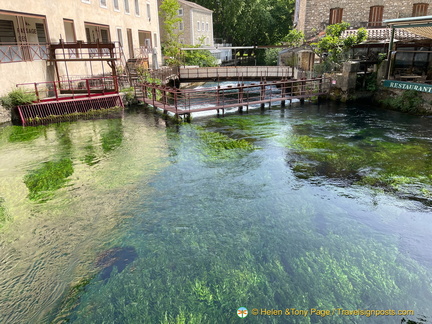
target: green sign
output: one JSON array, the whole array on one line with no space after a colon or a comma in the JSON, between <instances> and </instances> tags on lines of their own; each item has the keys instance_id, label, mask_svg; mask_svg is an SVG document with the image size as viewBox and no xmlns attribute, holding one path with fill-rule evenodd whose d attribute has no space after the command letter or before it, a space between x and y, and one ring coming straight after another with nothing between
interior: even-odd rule
<instances>
[{"instance_id":1,"label":"green sign","mask_svg":"<svg viewBox=\"0 0 432 324\"><path fill-rule=\"evenodd\" d=\"M417 91L422 92L432 93L432 85L426 84L415 83L399 81L391 80L385 80L383 84L386 87L399 89L406 90L413 90Z\"/></svg>"}]
</instances>

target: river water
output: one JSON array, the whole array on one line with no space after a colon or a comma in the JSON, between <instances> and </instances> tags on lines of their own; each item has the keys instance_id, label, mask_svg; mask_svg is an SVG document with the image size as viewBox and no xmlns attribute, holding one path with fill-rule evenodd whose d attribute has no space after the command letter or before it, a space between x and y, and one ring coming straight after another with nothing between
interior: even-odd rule
<instances>
[{"instance_id":1,"label":"river water","mask_svg":"<svg viewBox=\"0 0 432 324\"><path fill-rule=\"evenodd\" d=\"M118 118L23 128L9 125L0 130L0 323L209 323L389 323L403 320L429 321L432 311L432 136L431 119L376 109L368 106L328 103L251 111L247 114L197 118L190 124L169 126L160 118L139 108L127 111ZM241 306L248 309L248 316L242 319L236 314Z\"/></svg>"}]
</instances>

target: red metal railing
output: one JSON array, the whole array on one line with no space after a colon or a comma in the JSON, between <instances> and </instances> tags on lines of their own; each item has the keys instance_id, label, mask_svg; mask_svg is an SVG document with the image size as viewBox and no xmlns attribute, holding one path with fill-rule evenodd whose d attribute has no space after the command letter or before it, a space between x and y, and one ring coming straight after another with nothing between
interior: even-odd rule
<instances>
[{"instance_id":1,"label":"red metal railing","mask_svg":"<svg viewBox=\"0 0 432 324\"><path fill-rule=\"evenodd\" d=\"M99 111L99 115L102 113L111 113L111 108L115 108L116 111L122 111L123 103L120 94L113 94L104 96L76 99L72 99L60 101L42 102L29 105L18 106L17 109L23 126L45 124L52 122L67 121L75 120L79 118L98 116L95 111Z\"/></svg>"},{"instance_id":2,"label":"red metal railing","mask_svg":"<svg viewBox=\"0 0 432 324\"><path fill-rule=\"evenodd\" d=\"M248 78L261 79L275 78L279 79L292 77L292 68L284 66L240 66L236 67L214 67L192 68L180 68L179 75L180 79L210 79L217 80L220 78L224 79L228 78L233 79L240 80Z\"/></svg>"},{"instance_id":3,"label":"red metal railing","mask_svg":"<svg viewBox=\"0 0 432 324\"><path fill-rule=\"evenodd\" d=\"M48 45L36 44L29 43L27 44L5 43L0 43L0 63L7 63L27 61L48 60Z\"/></svg>"},{"instance_id":4,"label":"red metal railing","mask_svg":"<svg viewBox=\"0 0 432 324\"><path fill-rule=\"evenodd\" d=\"M248 108L254 105L276 102L285 102L285 100L302 99L327 94L329 89L329 79L320 77L316 78L297 80L287 79L279 81L244 84L239 84L236 86L204 88L198 89L184 89L180 90L160 85L148 83L144 83L140 85L143 96L143 101L146 103L178 115L210 110L216 110L235 107L244 107Z\"/></svg>"},{"instance_id":5,"label":"red metal railing","mask_svg":"<svg viewBox=\"0 0 432 324\"><path fill-rule=\"evenodd\" d=\"M32 92L36 94L37 102L55 101L91 97L99 96L118 93L118 82L117 77L108 76L110 77L80 78L70 78L66 80L46 82L38 82L17 84L16 86L24 89L25 92Z\"/></svg>"}]
</instances>

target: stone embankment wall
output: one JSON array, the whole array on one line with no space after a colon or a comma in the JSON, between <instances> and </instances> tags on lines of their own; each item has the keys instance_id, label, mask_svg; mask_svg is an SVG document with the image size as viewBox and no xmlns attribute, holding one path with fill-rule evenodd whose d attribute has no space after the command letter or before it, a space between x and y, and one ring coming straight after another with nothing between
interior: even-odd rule
<instances>
[{"instance_id":1,"label":"stone embankment wall","mask_svg":"<svg viewBox=\"0 0 432 324\"><path fill-rule=\"evenodd\" d=\"M7 110L0 105L0 124L8 122L12 121L11 120L11 115L9 110Z\"/></svg>"}]
</instances>

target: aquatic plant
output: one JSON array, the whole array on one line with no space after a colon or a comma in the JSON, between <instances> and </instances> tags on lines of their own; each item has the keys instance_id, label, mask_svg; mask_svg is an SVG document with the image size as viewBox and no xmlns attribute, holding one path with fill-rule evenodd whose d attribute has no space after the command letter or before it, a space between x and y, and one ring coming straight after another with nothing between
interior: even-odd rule
<instances>
[{"instance_id":1,"label":"aquatic plant","mask_svg":"<svg viewBox=\"0 0 432 324\"><path fill-rule=\"evenodd\" d=\"M239 158L245 153L249 152L255 149L253 145L247 141L243 139L233 139L221 133L217 132L213 132L207 131L199 127L195 127L199 141L200 150L201 149L205 156L205 160L209 162L212 161L218 161L226 159Z\"/></svg>"},{"instance_id":2,"label":"aquatic plant","mask_svg":"<svg viewBox=\"0 0 432 324\"><path fill-rule=\"evenodd\" d=\"M10 215L7 212L6 208L4 206L4 199L0 197L0 230L3 227L6 222L10 219Z\"/></svg>"},{"instance_id":3,"label":"aquatic plant","mask_svg":"<svg viewBox=\"0 0 432 324\"><path fill-rule=\"evenodd\" d=\"M9 136L8 141L12 143L19 142L24 142L33 140L41 136L46 132L46 128L42 126L30 127L15 126L11 126L11 130Z\"/></svg>"},{"instance_id":4,"label":"aquatic plant","mask_svg":"<svg viewBox=\"0 0 432 324\"><path fill-rule=\"evenodd\" d=\"M101 138L102 148L105 153L109 152L120 146L123 140L123 125L121 119L111 119L107 120L108 126L107 130L101 134Z\"/></svg>"},{"instance_id":5,"label":"aquatic plant","mask_svg":"<svg viewBox=\"0 0 432 324\"><path fill-rule=\"evenodd\" d=\"M368 141L367 138L361 141L352 141L344 137L333 137L327 138L322 136L300 135L293 135L283 140L285 146L290 148L290 164L298 176L302 178L309 178L322 175L343 180L348 184L366 185L388 191L404 193L409 186L411 190L420 183L424 185L432 186L432 180L430 176L432 172L432 167L429 162L430 146L420 142L412 143L381 141ZM416 191L422 190L418 187Z\"/></svg>"},{"instance_id":6,"label":"aquatic plant","mask_svg":"<svg viewBox=\"0 0 432 324\"><path fill-rule=\"evenodd\" d=\"M73 174L74 169L73 168L72 160L68 158L65 158L58 161L54 161L44 162L41 167L28 173L24 178L24 182L29 190L29 199L39 201L44 201L51 198L52 192L64 186L69 176Z\"/></svg>"},{"instance_id":7,"label":"aquatic plant","mask_svg":"<svg viewBox=\"0 0 432 324\"><path fill-rule=\"evenodd\" d=\"M26 119L26 123L33 125L44 124L50 122L55 122L76 120L80 118L90 118L101 117L101 118L105 117L109 117L117 114L123 111L124 108L120 106L116 106L114 107L98 109L91 109L85 112L76 112L67 114L57 115L50 115L45 117L41 117L37 116L32 118L32 117Z\"/></svg>"}]
</instances>

